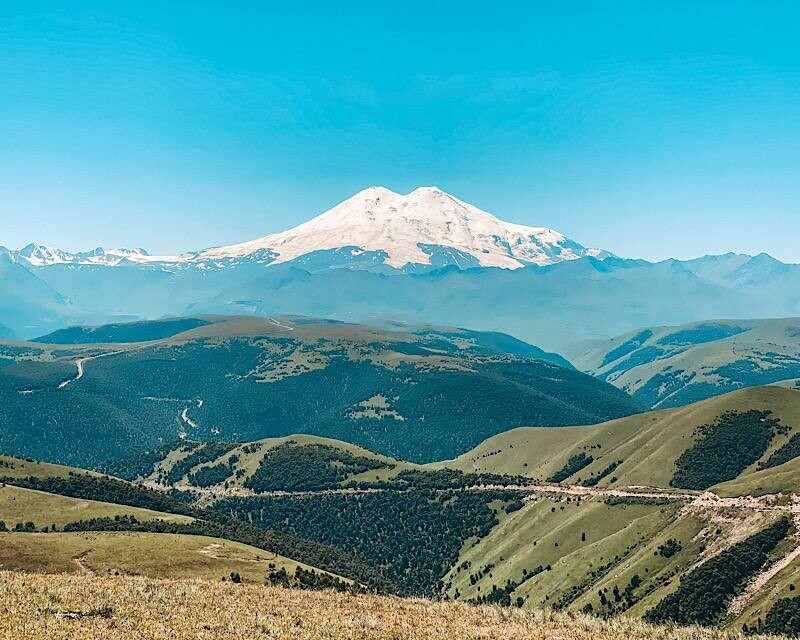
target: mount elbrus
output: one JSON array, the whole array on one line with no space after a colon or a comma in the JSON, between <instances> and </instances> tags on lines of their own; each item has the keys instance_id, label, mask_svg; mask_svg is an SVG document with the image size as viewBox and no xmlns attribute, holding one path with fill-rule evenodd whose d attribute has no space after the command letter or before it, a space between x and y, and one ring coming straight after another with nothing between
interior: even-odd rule
<instances>
[{"instance_id":1,"label":"mount elbrus","mask_svg":"<svg viewBox=\"0 0 800 640\"><path fill-rule=\"evenodd\" d=\"M99 249L79 254L37 245L0 252L0 337L31 338L71 324L103 324L128 320L204 314L268 316L298 314L357 322L406 319L412 324L427 322L506 332L567 356L577 355L582 341L611 338L641 327L682 324L717 318L785 317L800 315L800 299L784 292L800 290L800 268L765 256L729 254L686 261L668 260L659 263L619 258L601 249L588 248L554 230L507 223L432 186L401 195L381 187L371 187L296 228L248 242L171 256L153 256L140 249Z\"/></svg>"}]
</instances>

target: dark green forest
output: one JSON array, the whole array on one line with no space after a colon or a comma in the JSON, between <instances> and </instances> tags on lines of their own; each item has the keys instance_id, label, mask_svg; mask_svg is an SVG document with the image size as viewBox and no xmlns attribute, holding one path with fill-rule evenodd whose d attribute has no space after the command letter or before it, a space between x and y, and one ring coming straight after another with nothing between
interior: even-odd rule
<instances>
[{"instance_id":1,"label":"dark green forest","mask_svg":"<svg viewBox=\"0 0 800 640\"><path fill-rule=\"evenodd\" d=\"M758 460L766 451L776 433L786 430L770 412L752 410L744 412L727 412L718 418L714 423L700 426L695 430L695 441L692 447L683 452L676 461L676 470L671 482L672 487L687 489L705 489L716 484L735 478L746 468Z\"/></svg>"},{"instance_id":2,"label":"dark green forest","mask_svg":"<svg viewBox=\"0 0 800 640\"><path fill-rule=\"evenodd\" d=\"M112 461L174 442L182 430L190 440L239 442L305 433L340 439L401 459L422 462L452 458L494 434L515 426L589 424L636 412L640 408L628 395L608 384L576 371L531 358L452 349L448 355L461 365L447 368L400 359L389 368L370 359L392 344L356 345L367 357L351 359L343 345L322 341L312 344L268 336L262 337L198 339L187 342L168 342L127 350L86 362L84 377L60 389L58 384L75 377L74 353L63 360L17 362L0 368L0 450L11 454L86 467L115 468ZM358 404L378 395L391 400L392 416L358 415ZM292 375L273 374L302 351L301 358L323 363ZM188 427L180 417L184 408L197 427ZM144 459L135 473L147 471ZM274 372L263 378L257 372Z\"/></svg>"},{"instance_id":3,"label":"dark green forest","mask_svg":"<svg viewBox=\"0 0 800 640\"><path fill-rule=\"evenodd\" d=\"M353 455L346 451L326 445L316 444L298 446L296 442L290 441L268 450L255 473L245 481L244 486L257 492L284 491L305 491L329 489L337 487L350 476L371 470L386 468L388 465L376 459Z\"/></svg>"},{"instance_id":4,"label":"dark green forest","mask_svg":"<svg viewBox=\"0 0 800 640\"><path fill-rule=\"evenodd\" d=\"M790 528L789 520L785 516L772 525L717 555L682 577L677 591L668 595L646 614L646 620L653 622L666 622L671 621L684 624L714 625L725 614L728 603L745 587L749 579L759 571L768 559L768 555L787 534Z\"/></svg>"},{"instance_id":5,"label":"dark green forest","mask_svg":"<svg viewBox=\"0 0 800 640\"><path fill-rule=\"evenodd\" d=\"M418 489L411 491L387 491L363 494L314 495L301 497L272 497L228 498L216 504L215 508L228 515L266 529L274 529L333 546L362 559L380 570L403 594L432 596L440 593L442 577L456 561L464 541L473 536L484 537L497 522L497 518L489 503L495 499L516 500L518 496L497 492L440 492Z\"/></svg>"}]
</instances>

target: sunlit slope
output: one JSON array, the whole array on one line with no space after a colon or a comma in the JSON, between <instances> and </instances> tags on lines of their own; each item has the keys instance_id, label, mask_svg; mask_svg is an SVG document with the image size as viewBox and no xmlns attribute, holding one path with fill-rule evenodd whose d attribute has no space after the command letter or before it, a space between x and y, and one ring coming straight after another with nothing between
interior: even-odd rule
<instances>
[{"instance_id":1,"label":"sunlit slope","mask_svg":"<svg viewBox=\"0 0 800 640\"><path fill-rule=\"evenodd\" d=\"M214 487L221 485L229 489L247 487L262 466L283 480L282 488L289 488L294 484L306 482L328 482L338 486L363 481L382 481L390 479L398 473L419 466L369 451L362 447L337 440L301 434L276 438L270 438L242 444L228 443L177 442L109 463L104 469L110 473L132 480L185 489ZM332 467L338 471L328 479L319 477L327 471Z\"/></svg>"},{"instance_id":2,"label":"sunlit slope","mask_svg":"<svg viewBox=\"0 0 800 640\"><path fill-rule=\"evenodd\" d=\"M599 616L643 616L667 596L676 591L683 578L701 564L775 524L781 515L764 511L706 509L675 500L665 501L590 497L582 500L545 498L529 501L523 508L506 516L490 534L464 549L458 562L445 578L448 596L476 602L512 605L528 609L549 608L592 613ZM733 631L758 624L778 599L795 597L790 585L800 581L800 567L796 556L797 538L787 536L769 555L776 568L786 566L752 591L744 590L740 607L732 604L717 624Z\"/></svg>"},{"instance_id":3,"label":"sunlit slope","mask_svg":"<svg viewBox=\"0 0 800 640\"><path fill-rule=\"evenodd\" d=\"M466 471L481 471L525 475L545 481L564 468L572 456L592 456L592 462L565 478L564 482L575 484L601 472L613 463L618 463L614 470L597 482L597 486L638 486L669 487L675 473L676 460L696 442L698 426L711 424L729 412L768 411L789 430L785 433L777 433L760 460L765 460L800 430L800 391L774 387L759 387L738 391L680 408L640 414L596 425L555 429L539 428L520 428L492 437L474 449L446 465ZM795 482L793 474L783 465L761 472L760 478L791 476L790 484ZM757 467L754 463L742 471L740 477L756 476ZM790 485L778 483L772 487L787 490Z\"/></svg>"},{"instance_id":4,"label":"sunlit slope","mask_svg":"<svg viewBox=\"0 0 800 640\"><path fill-rule=\"evenodd\" d=\"M190 522L193 518L135 507L91 500L74 498L15 486L7 485L0 488L0 518L10 530L18 524L33 523L37 529L56 525L59 530L69 523L94 518L113 518L117 516L130 515L141 521L161 519L173 522Z\"/></svg>"},{"instance_id":5,"label":"sunlit slope","mask_svg":"<svg viewBox=\"0 0 800 640\"><path fill-rule=\"evenodd\" d=\"M231 573L238 573L245 581L262 582L270 569L284 569L292 575L298 566L309 571L309 566L266 551L232 541L204 536L169 534L122 532L96 532L60 533L8 533L2 535L0 547L0 565L7 570L47 573L65 573L141 575L158 578L203 578L217 581L223 578L229 578Z\"/></svg>"},{"instance_id":6,"label":"sunlit slope","mask_svg":"<svg viewBox=\"0 0 800 640\"><path fill-rule=\"evenodd\" d=\"M59 478L67 478L72 474L77 474L93 476L100 476L101 474L95 472L74 467L27 459L0 455L0 477L17 478L33 477L40 478L56 477Z\"/></svg>"},{"instance_id":7,"label":"sunlit slope","mask_svg":"<svg viewBox=\"0 0 800 640\"><path fill-rule=\"evenodd\" d=\"M374 596L352 596L328 592L311 592L252 585L238 585L192 581L156 581L142 578L74 576L36 576L7 573L1 575L0 592L5 607L0 610L0 633L10 637L25 637L31 640L73 637L110 640L139 640L143 635L154 640L219 640L235 637L305 638L315 640L346 637L355 640L463 640L481 638L488 640L551 640L556 637L578 640L714 640L740 637L708 630L657 627L631 620L605 621L591 617L445 603Z\"/></svg>"},{"instance_id":8,"label":"sunlit slope","mask_svg":"<svg viewBox=\"0 0 800 640\"><path fill-rule=\"evenodd\" d=\"M576 366L629 392L645 406L664 408L679 406L745 387L773 384L795 387L800 376L800 318L760 320L724 320L701 322L679 326L642 328L611 340L598 342L574 359Z\"/></svg>"}]
</instances>

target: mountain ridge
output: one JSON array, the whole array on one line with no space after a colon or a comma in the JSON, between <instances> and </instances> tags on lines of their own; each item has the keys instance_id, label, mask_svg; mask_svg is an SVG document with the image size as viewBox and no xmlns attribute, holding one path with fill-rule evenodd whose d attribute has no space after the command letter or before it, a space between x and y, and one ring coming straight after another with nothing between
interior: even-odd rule
<instances>
[{"instance_id":1,"label":"mountain ridge","mask_svg":"<svg viewBox=\"0 0 800 640\"><path fill-rule=\"evenodd\" d=\"M244 243L173 256L152 256L143 250L113 249L71 253L37 244L13 252L0 247L0 323L4 337L28 339L71 325L99 325L124 321L207 314L271 316L297 314L355 322L407 319L412 324L456 325L507 333L569 356L579 355L583 341L611 338L643 326L675 325L715 318L787 317L800 315L800 265L786 264L764 254L753 256L731 253L683 261L672 259L656 262L623 258L582 246L550 229L522 226L505 222L434 187L420 188L404 196L375 186L361 192L311 220L289 230Z\"/></svg>"}]
</instances>

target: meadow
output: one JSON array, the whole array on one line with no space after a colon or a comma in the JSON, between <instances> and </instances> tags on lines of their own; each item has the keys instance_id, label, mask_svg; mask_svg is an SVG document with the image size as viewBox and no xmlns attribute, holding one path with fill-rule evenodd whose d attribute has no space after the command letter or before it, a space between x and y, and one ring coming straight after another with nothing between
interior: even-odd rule
<instances>
[{"instance_id":1,"label":"meadow","mask_svg":"<svg viewBox=\"0 0 800 640\"><path fill-rule=\"evenodd\" d=\"M212 640L244 637L277 640L326 640L337 637L352 640L559 640L735 640L738 634L691 627L661 627L622 618L608 621L572 613L528 612L515 609L380 596L343 594L328 591L314 592L226 582L156 580L134 577L102 577L0 573L0 637L5 639L48 640L80 639L85 640Z\"/></svg>"}]
</instances>

